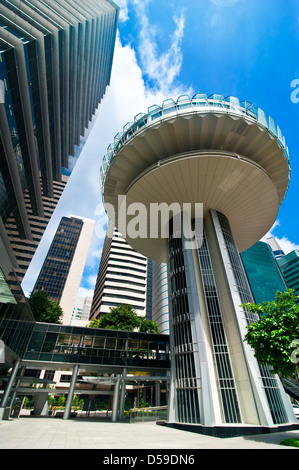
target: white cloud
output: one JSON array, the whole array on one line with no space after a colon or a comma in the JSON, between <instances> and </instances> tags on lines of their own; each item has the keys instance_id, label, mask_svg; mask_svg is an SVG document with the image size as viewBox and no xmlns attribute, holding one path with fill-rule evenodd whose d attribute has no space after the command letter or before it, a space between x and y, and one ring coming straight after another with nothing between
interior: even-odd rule
<instances>
[{"instance_id":1,"label":"white cloud","mask_svg":"<svg viewBox=\"0 0 299 470\"><path fill-rule=\"evenodd\" d=\"M231 30L234 25L232 21L228 21L230 20L228 16L231 12L231 8L240 4L243 3L243 0L210 0L211 9L208 13L208 18L207 22L211 28L217 29L224 25L225 27L225 31Z\"/></svg>"},{"instance_id":2,"label":"white cloud","mask_svg":"<svg viewBox=\"0 0 299 470\"><path fill-rule=\"evenodd\" d=\"M230 7L235 5L241 1L243 0L212 0L210 1L218 7Z\"/></svg>"},{"instance_id":3,"label":"white cloud","mask_svg":"<svg viewBox=\"0 0 299 470\"><path fill-rule=\"evenodd\" d=\"M117 4L120 8L119 17L119 21L123 21L124 22L128 20L129 19L128 12L128 1L126 0L117 0Z\"/></svg>"},{"instance_id":4,"label":"white cloud","mask_svg":"<svg viewBox=\"0 0 299 470\"><path fill-rule=\"evenodd\" d=\"M78 298L93 297L94 290L92 289L85 289L87 288L80 287L78 293Z\"/></svg>"},{"instance_id":5,"label":"white cloud","mask_svg":"<svg viewBox=\"0 0 299 470\"><path fill-rule=\"evenodd\" d=\"M269 238L274 237L281 248L284 252L286 254L287 254L294 250L299 250L299 245L296 244L291 241L285 236L281 238L275 235L275 228L281 225L278 219L274 224L270 230L260 241L267 242L268 237Z\"/></svg>"},{"instance_id":6,"label":"white cloud","mask_svg":"<svg viewBox=\"0 0 299 470\"><path fill-rule=\"evenodd\" d=\"M175 85L175 81L180 73L183 62L183 56L181 48L182 42L184 36L185 18L183 13L173 16L175 27L174 31L170 38L170 46L165 52L159 53L156 39L157 31L154 25L150 24L147 12L147 7L150 2L148 0L140 2L135 0L134 2L136 14L140 24L139 44L138 49L141 61L141 65L144 73L155 85L157 89L162 91L166 95L170 96L173 92L178 96L182 91L182 86L179 84ZM184 93L188 92L184 89Z\"/></svg>"}]
</instances>

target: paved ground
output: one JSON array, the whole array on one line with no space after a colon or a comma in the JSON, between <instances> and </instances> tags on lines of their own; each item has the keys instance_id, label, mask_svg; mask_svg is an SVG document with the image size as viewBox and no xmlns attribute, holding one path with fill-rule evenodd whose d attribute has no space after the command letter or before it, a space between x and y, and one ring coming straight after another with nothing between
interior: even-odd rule
<instances>
[{"instance_id":1,"label":"paved ground","mask_svg":"<svg viewBox=\"0 0 299 470\"><path fill-rule=\"evenodd\" d=\"M89 419L74 419L64 420L60 418L26 417L6 421L0 421L0 449L104 449L108 450L119 449L167 449L171 450L176 449L273 449L298 450L294 448L278 445L282 440L290 437L299 438L299 430L286 432L247 437L242 437L225 439L210 437L156 425L154 422L135 423L131 424L127 422L119 423Z\"/></svg>"}]
</instances>

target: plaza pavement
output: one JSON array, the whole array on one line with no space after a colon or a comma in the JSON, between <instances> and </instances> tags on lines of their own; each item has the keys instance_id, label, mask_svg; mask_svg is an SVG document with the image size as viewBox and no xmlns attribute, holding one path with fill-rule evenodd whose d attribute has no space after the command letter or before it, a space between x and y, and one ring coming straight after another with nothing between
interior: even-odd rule
<instances>
[{"instance_id":1,"label":"plaza pavement","mask_svg":"<svg viewBox=\"0 0 299 470\"><path fill-rule=\"evenodd\" d=\"M61 418L45 417L22 417L5 421L0 421L0 449L104 449L108 450L119 449L161 449L175 450L190 449L264 449L297 450L296 448L283 446L279 444L284 438L299 438L299 430L252 436L228 438L217 438L174 429L158 425L154 422L145 422L131 423L127 422L115 423L108 421L93 419L73 419L65 420Z\"/></svg>"}]
</instances>

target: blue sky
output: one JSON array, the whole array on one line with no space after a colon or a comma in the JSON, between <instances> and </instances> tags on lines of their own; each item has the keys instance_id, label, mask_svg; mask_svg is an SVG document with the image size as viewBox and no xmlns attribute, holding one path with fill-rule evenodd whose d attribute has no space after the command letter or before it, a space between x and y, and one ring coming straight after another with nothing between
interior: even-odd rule
<instances>
[{"instance_id":1,"label":"blue sky","mask_svg":"<svg viewBox=\"0 0 299 470\"><path fill-rule=\"evenodd\" d=\"M199 92L237 96L241 100L247 100L263 109L281 129L289 148L291 168L291 180L289 190L280 210L276 223L271 231L286 252L299 248L299 219L297 214L299 197L299 104L291 96L297 98L296 89L291 86L293 81L299 78L299 0L119 0L118 4L121 8L111 81L110 85L96 115L94 124L65 191L56 209L22 285L26 294L31 291L60 219L64 215L78 215L96 220L96 227L81 285L80 296L92 295L101 254L106 220L101 202L99 174L102 158L116 133L139 112L145 112L153 104L161 105L164 98L176 98L181 94L188 93L192 95Z\"/></svg>"}]
</instances>

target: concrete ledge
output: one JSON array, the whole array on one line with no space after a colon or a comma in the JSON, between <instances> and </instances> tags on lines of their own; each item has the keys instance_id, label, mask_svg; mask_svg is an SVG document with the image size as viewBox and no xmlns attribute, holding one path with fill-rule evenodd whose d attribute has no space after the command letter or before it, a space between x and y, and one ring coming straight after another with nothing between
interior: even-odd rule
<instances>
[{"instance_id":1,"label":"concrete ledge","mask_svg":"<svg viewBox=\"0 0 299 470\"><path fill-rule=\"evenodd\" d=\"M194 424L180 423L171 423L164 421L157 421L156 424L162 426L170 427L171 428L189 432L196 433L208 436L220 438L226 438L247 436L256 435L266 434L289 431L295 430L299 430L299 423L297 424L283 425L271 427L258 426L252 425L232 425L210 426L206 426Z\"/></svg>"}]
</instances>

